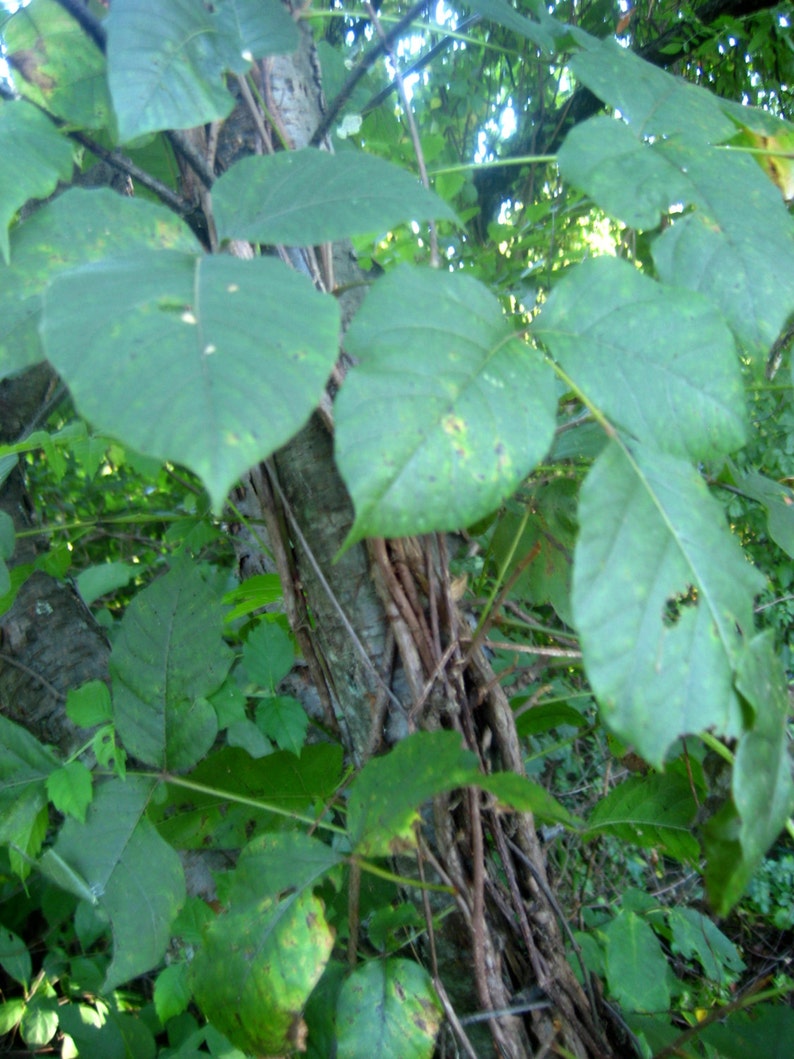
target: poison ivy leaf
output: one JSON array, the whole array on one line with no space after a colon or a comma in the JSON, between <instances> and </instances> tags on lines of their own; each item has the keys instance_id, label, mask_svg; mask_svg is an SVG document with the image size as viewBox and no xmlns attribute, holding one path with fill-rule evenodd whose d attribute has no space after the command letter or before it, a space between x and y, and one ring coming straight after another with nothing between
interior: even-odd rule
<instances>
[{"instance_id":1,"label":"poison ivy leaf","mask_svg":"<svg viewBox=\"0 0 794 1059\"><path fill-rule=\"evenodd\" d=\"M244 75L254 56L294 50L297 45L297 30L286 11L274 0L215 0L214 4L193 3L188 0L115 0L107 19L109 83L122 143L148 132L172 128L189 128L228 116L235 102L222 80L225 70Z\"/></svg>"},{"instance_id":2,"label":"poison ivy leaf","mask_svg":"<svg viewBox=\"0 0 794 1059\"><path fill-rule=\"evenodd\" d=\"M746 967L736 947L719 929L710 918L690 907L670 908L667 913L668 924L672 932L671 943L672 951L688 960L696 959L701 966L707 979L723 987L731 985L731 978L739 974Z\"/></svg>"},{"instance_id":3,"label":"poison ivy leaf","mask_svg":"<svg viewBox=\"0 0 794 1059\"><path fill-rule=\"evenodd\" d=\"M8 61L25 96L34 103L67 122L88 129L101 129L108 123L110 104L105 76L105 60L100 50L65 9L54 0L32 0L30 4L20 7L3 28Z\"/></svg>"},{"instance_id":4,"label":"poison ivy leaf","mask_svg":"<svg viewBox=\"0 0 794 1059\"><path fill-rule=\"evenodd\" d=\"M560 171L565 180L585 192L608 213L639 229L652 229L658 226L662 216L675 204L688 201L690 185L686 178L654 144L650 144L625 123L600 114L573 127L566 137L558 156Z\"/></svg>"},{"instance_id":5,"label":"poison ivy leaf","mask_svg":"<svg viewBox=\"0 0 794 1059\"><path fill-rule=\"evenodd\" d=\"M514 772L500 772L476 778L476 786L495 794L501 804L523 812L530 812L540 821L550 823L561 823L570 829L579 829L582 823L568 811L562 804L540 785L530 781Z\"/></svg>"},{"instance_id":6,"label":"poison ivy leaf","mask_svg":"<svg viewBox=\"0 0 794 1059\"><path fill-rule=\"evenodd\" d=\"M91 771L80 761L71 761L51 773L47 778L46 784L49 797L53 805L59 812L73 817L81 822L85 821L86 812L93 795L93 781Z\"/></svg>"},{"instance_id":7,"label":"poison ivy leaf","mask_svg":"<svg viewBox=\"0 0 794 1059\"><path fill-rule=\"evenodd\" d=\"M153 999L158 1019L164 1025L171 1019L181 1014L186 1010L192 998L188 977L188 963L181 962L171 964L163 969L158 975L154 986Z\"/></svg>"},{"instance_id":8,"label":"poison ivy leaf","mask_svg":"<svg viewBox=\"0 0 794 1059\"><path fill-rule=\"evenodd\" d=\"M32 962L25 942L14 932L0 925L0 965L9 977L20 983L27 991L31 982L32 970Z\"/></svg>"},{"instance_id":9,"label":"poison ivy leaf","mask_svg":"<svg viewBox=\"0 0 794 1059\"><path fill-rule=\"evenodd\" d=\"M667 289L641 275L633 266L614 257L585 260L556 286L533 329L588 399L638 438L672 454L700 460L739 448L745 441L745 404L741 373L731 334L716 311L703 299L686 291Z\"/></svg>"},{"instance_id":10,"label":"poison ivy leaf","mask_svg":"<svg viewBox=\"0 0 794 1059\"><path fill-rule=\"evenodd\" d=\"M44 358L38 331L42 294L53 276L76 265L118 252L129 252L138 247L163 247L195 252L198 248L197 241L185 224L165 208L138 199L123 197L107 189L86 190L75 187L37 211L11 232L12 264L8 266L0 262L0 377L22 370Z\"/></svg>"},{"instance_id":11,"label":"poison ivy leaf","mask_svg":"<svg viewBox=\"0 0 794 1059\"><path fill-rule=\"evenodd\" d=\"M30 864L27 859L33 857L38 853L46 831L47 809L46 779L60 764L50 749L43 746L25 729L0 715L0 844L13 844L23 855L12 853L13 868L24 880L30 872ZM44 831L40 825L44 819Z\"/></svg>"},{"instance_id":12,"label":"poison ivy leaf","mask_svg":"<svg viewBox=\"0 0 794 1059\"><path fill-rule=\"evenodd\" d=\"M169 770L188 769L209 751L217 733L217 715L205 696L221 685L230 667L233 653L222 640L223 614L219 600L202 578L197 566L183 562L135 596L125 612L110 660L113 689L115 723L126 750L145 763Z\"/></svg>"},{"instance_id":13,"label":"poison ivy leaf","mask_svg":"<svg viewBox=\"0 0 794 1059\"><path fill-rule=\"evenodd\" d=\"M104 595L126 586L137 574L136 567L130 563L117 561L102 563L83 569L76 579L77 587L84 602L89 606Z\"/></svg>"},{"instance_id":14,"label":"poison ivy leaf","mask_svg":"<svg viewBox=\"0 0 794 1059\"><path fill-rule=\"evenodd\" d=\"M442 1017L442 1009L429 976L423 968L409 960L391 958L384 960L372 960L355 970L341 988L337 1007L337 1059L370 1059L375 1054L381 1059L430 1059Z\"/></svg>"},{"instance_id":15,"label":"poison ivy leaf","mask_svg":"<svg viewBox=\"0 0 794 1059\"><path fill-rule=\"evenodd\" d=\"M178 856L159 836L144 815L155 782L131 775L125 782L114 779L98 786L84 825L67 818L51 852L61 867L83 883L90 897L107 915L111 924L114 948L103 989L107 992L156 966L165 952L172 922L185 897L184 877ZM86 897L77 887L69 886L81 896Z\"/></svg>"},{"instance_id":16,"label":"poison ivy leaf","mask_svg":"<svg viewBox=\"0 0 794 1059\"><path fill-rule=\"evenodd\" d=\"M262 897L276 897L285 891L293 890L299 893L311 889L330 869L342 862L342 854L328 845L300 832L264 834L252 840L241 853L237 866L232 873L227 896L228 904L234 909L257 905Z\"/></svg>"},{"instance_id":17,"label":"poison ivy leaf","mask_svg":"<svg viewBox=\"0 0 794 1059\"><path fill-rule=\"evenodd\" d=\"M277 827L279 819L265 807L271 806L287 816L291 813L306 814L315 802L321 804L331 797L341 780L342 766L342 751L340 746L324 744L304 747L300 757L286 751L279 751L257 760L241 749L224 748L201 762L190 774L191 781L205 788L203 792L168 785L168 799L152 808L150 815L167 841L176 848L203 848L238 849L244 846L252 834Z\"/></svg>"},{"instance_id":18,"label":"poison ivy leaf","mask_svg":"<svg viewBox=\"0 0 794 1059\"><path fill-rule=\"evenodd\" d=\"M670 1004L670 984L671 973L657 937L644 919L632 912L621 911L604 929L606 941L606 974L609 992L627 1012L655 1012L667 1010Z\"/></svg>"},{"instance_id":19,"label":"poison ivy leaf","mask_svg":"<svg viewBox=\"0 0 794 1059\"><path fill-rule=\"evenodd\" d=\"M60 134L49 119L36 108L21 100L2 103L0 110L0 225L0 252L7 263L10 251L7 229L16 212L29 198L45 198L55 187L59 179L66 180L71 176L73 164L73 148L70 141Z\"/></svg>"},{"instance_id":20,"label":"poison ivy leaf","mask_svg":"<svg viewBox=\"0 0 794 1059\"><path fill-rule=\"evenodd\" d=\"M385 231L403 222L436 218L456 221L455 211L404 170L380 158L353 151L334 154L315 148L242 158L215 183L212 194L214 214L219 236L263 243L299 246L315 245L354 235Z\"/></svg>"},{"instance_id":21,"label":"poison ivy leaf","mask_svg":"<svg viewBox=\"0 0 794 1059\"><path fill-rule=\"evenodd\" d=\"M785 485L757 473L742 474L735 468L731 466L731 475L734 485L744 494L761 504L766 509L768 533L771 538L789 557L794 558L794 492Z\"/></svg>"},{"instance_id":22,"label":"poison ivy leaf","mask_svg":"<svg viewBox=\"0 0 794 1059\"><path fill-rule=\"evenodd\" d=\"M667 855L687 863L695 863L700 855L700 847L691 830L697 807L690 784L686 777L670 772L663 774L653 774L639 778L630 778L617 786L598 802L589 817L587 827L588 832L613 834L622 841L647 848L654 847Z\"/></svg>"},{"instance_id":23,"label":"poison ivy leaf","mask_svg":"<svg viewBox=\"0 0 794 1059\"><path fill-rule=\"evenodd\" d=\"M731 1015L724 1021L707 1026L698 1035L723 1059L745 1059L749 1056L762 1056L766 1059L789 1059L791 1042L794 1037L794 1011L786 1003L753 1004L751 1011L743 1010Z\"/></svg>"},{"instance_id":24,"label":"poison ivy leaf","mask_svg":"<svg viewBox=\"0 0 794 1059\"><path fill-rule=\"evenodd\" d=\"M295 651L292 640L282 627L274 623L262 622L249 635L243 647L242 663L248 678L271 693L291 669L295 658Z\"/></svg>"},{"instance_id":25,"label":"poison ivy leaf","mask_svg":"<svg viewBox=\"0 0 794 1059\"><path fill-rule=\"evenodd\" d=\"M744 891L760 861L785 824L794 807L794 793L786 730L789 707L785 676L780 658L775 649L773 632L769 629L748 642L739 662L736 686L754 712L752 725L739 741L731 779L732 799L708 825L706 831L707 868L706 881L710 900L719 915L726 915Z\"/></svg>"},{"instance_id":26,"label":"poison ivy leaf","mask_svg":"<svg viewBox=\"0 0 794 1059\"><path fill-rule=\"evenodd\" d=\"M301 1011L328 961L333 945L333 934L326 922L321 901L307 888L282 898L260 897L237 910L221 914L208 927L204 941L191 963L190 978L195 999L207 1019L235 1045L256 1055L281 1055L289 1051L305 1032Z\"/></svg>"},{"instance_id":27,"label":"poison ivy leaf","mask_svg":"<svg viewBox=\"0 0 794 1059\"><path fill-rule=\"evenodd\" d=\"M535 350L517 338L494 297L472 277L403 267L380 280L355 318L345 338L346 349L360 362L349 374L336 401L336 454L339 467L354 502L357 518L346 543L368 536L395 536L461 528L492 512L519 484L548 449L553 434L556 399L551 372Z\"/></svg>"},{"instance_id":28,"label":"poison ivy leaf","mask_svg":"<svg viewBox=\"0 0 794 1059\"><path fill-rule=\"evenodd\" d=\"M263 699L257 707L255 717L257 726L267 738L272 740L283 749L298 755L305 742L309 719L304 707L297 699L287 696L274 696Z\"/></svg>"},{"instance_id":29,"label":"poison ivy leaf","mask_svg":"<svg viewBox=\"0 0 794 1059\"><path fill-rule=\"evenodd\" d=\"M749 155L720 147L737 132L729 106L713 94L668 75L609 40L588 47L571 61L577 77L607 103L617 109L626 125L609 128L607 118L594 119L572 132L560 156L564 174L608 210L629 223L644 227L655 227L659 212L675 202L692 209L677 217L652 247L660 277L673 285L700 291L714 303L750 353L764 357L794 307L794 292L781 293L780 276L794 274L794 224L778 194Z\"/></svg>"},{"instance_id":30,"label":"poison ivy leaf","mask_svg":"<svg viewBox=\"0 0 794 1059\"><path fill-rule=\"evenodd\" d=\"M794 308L794 291L780 281L781 276L794 274L794 222L777 191L750 156L726 151L704 151L696 145L669 143L663 149L688 178L695 189L689 197L696 207L670 225L654 243L651 251L660 276L665 282L701 292L717 307L749 353L762 363Z\"/></svg>"},{"instance_id":31,"label":"poison ivy leaf","mask_svg":"<svg viewBox=\"0 0 794 1059\"><path fill-rule=\"evenodd\" d=\"M720 143L735 132L735 126L722 109L720 98L703 89L687 83L644 61L612 39L598 41L589 36L585 48L571 59L571 66L577 79L607 104L619 112L623 119L638 129L643 137L677 137L703 145Z\"/></svg>"},{"instance_id":32,"label":"poison ivy leaf","mask_svg":"<svg viewBox=\"0 0 794 1059\"><path fill-rule=\"evenodd\" d=\"M48 357L64 379L83 415L141 453L183 463L201 477L218 512L230 488L244 471L273 452L301 428L318 401L337 355L339 314L335 300L316 293L309 280L269 258L244 261L226 256L199 257L171 252L144 252L95 263L56 277L46 296L42 333Z\"/></svg>"},{"instance_id":33,"label":"poison ivy leaf","mask_svg":"<svg viewBox=\"0 0 794 1059\"><path fill-rule=\"evenodd\" d=\"M415 845L414 825L419 820L418 809L426 800L443 791L463 786L481 779L475 755L462 747L460 737L454 732L438 731L430 733L415 733L398 744L387 756L371 759L352 782L348 804L348 830L355 852L362 856L387 856ZM404 781L409 775L410 783Z\"/></svg>"},{"instance_id":34,"label":"poison ivy leaf","mask_svg":"<svg viewBox=\"0 0 794 1059\"><path fill-rule=\"evenodd\" d=\"M661 766L668 748L679 735L711 728L723 735L735 738L743 729L742 710L731 685L745 637L753 630L752 595L763 587L763 580L744 559L739 545L723 524L723 514L692 467L668 455L648 452L639 446L629 451L613 441L596 461L581 490L579 514L581 528L574 563L573 606L587 670L607 725L656 767Z\"/></svg>"},{"instance_id":35,"label":"poison ivy leaf","mask_svg":"<svg viewBox=\"0 0 794 1059\"><path fill-rule=\"evenodd\" d=\"M537 22L532 21L520 13L504 0L466 0L465 6L484 17L487 21L496 23L532 42L549 55L554 53L555 47L553 32ZM528 4L529 9L542 19L546 12L540 5ZM562 24L551 19L547 16L545 20L551 23L554 28L562 30Z\"/></svg>"}]
</instances>

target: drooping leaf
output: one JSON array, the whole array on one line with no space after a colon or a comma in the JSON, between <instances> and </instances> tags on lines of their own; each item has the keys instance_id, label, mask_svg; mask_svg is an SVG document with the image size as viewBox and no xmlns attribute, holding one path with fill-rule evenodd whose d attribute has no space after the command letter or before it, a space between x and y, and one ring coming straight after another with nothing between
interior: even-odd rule
<instances>
[{"instance_id":1,"label":"drooping leaf","mask_svg":"<svg viewBox=\"0 0 794 1059\"><path fill-rule=\"evenodd\" d=\"M345 346L360 362L348 375L337 399L336 458L355 505L356 519L347 544L368 536L396 536L463 527L492 512L511 493L548 450L554 429L555 392L551 372L535 350L517 338L493 296L471 277L403 267L380 279L346 334Z\"/></svg>"},{"instance_id":2,"label":"drooping leaf","mask_svg":"<svg viewBox=\"0 0 794 1059\"><path fill-rule=\"evenodd\" d=\"M741 374L731 334L715 310L697 294L661 287L618 258L603 257L584 261L555 287L533 330L547 345L570 377L607 416L630 431L636 437L674 455L702 459L739 448L745 441L745 404Z\"/></svg>"},{"instance_id":3,"label":"drooping leaf","mask_svg":"<svg viewBox=\"0 0 794 1059\"><path fill-rule=\"evenodd\" d=\"M136 575L136 569L133 564L119 561L102 563L83 569L76 579L78 590L84 602L89 606L104 595L126 586Z\"/></svg>"},{"instance_id":4,"label":"drooping leaf","mask_svg":"<svg viewBox=\"0 0 794 1059\"><path fill-rule=\"evenodd\" d=\"M502 26L516 34L531 41L549 55L555 51L553 29L563 29L562 24L548 18L545 7L533 3L526 5L532 13L541 18L541 23L533 21L521 14L505 0L466 0L466 6L489 21ZM544 21L551 24L552 29L542 24Z\"/></svg>"},{"instance_id":5,"label":"drooping leaf","mask_svg":"<svg viewBox=\"0 0 794 1059\"><path fill-rule=\"evenodd\" d=\"M110 660L116 726L126 749L141 761L164 769L179 770L191 767L209 750L217 733L217 715L205 696L221 685L232 662L232 652L222 640L223 612L218 599L202 578L197 567L183 562L137 595L126 609Z\"/></svg>"},{"instance_id":6,"label":"drooping leaf","mask_svg":"<svg viewBox=\"0 0 794 1059\"><path fill-rule=\"evenodd\" d=\"M604 929L606 940L606 974L609 991L625 1011L633 1012L655 1012L668 1010L670 1002L670 979L672 975L656 935L646 921L634 912L622 910Z\"/></svg>"},{"instance_id":7,"label":"drooping leaf","mask_svg":"<svg viewBox=\"0 0 794 1059\"><path fill-rule=\"evenodd\" d=\"M0 251L7 264L9 259L8 227L18 209L30 198L43 198L54 189L59 179L66 180L71 176L73 161L73 148L69 141L56 130L52 122L36 108L21 100L4 103L0 109Z\"/></svg>"},{"instance_id":8,"label":"drooping leaf","mask_svg":"<svg viewBox=\"0 0 794 1059\"><path fill-rule=\"evenodd\" d=\"M329 957L333 946L333 934L326 922L321 901L306 887L281 898L252 894L251 899L218 916L209 926L190 967L190 978L195 999L205 1016L238 1047L258 1055L284 1055L305 1032L301 1012ZM309 842L313 841L304 836L291 835Z\"/></svg>"},{"instance_id":9,"label":"drooping leaf","mask_svg":"<svg viewBox=\"0 0 794 1059\"><path fill-rule=\"evenodd\" d=\"M524 812L531 812L538 821L549 823L560 823L572 829L579 829L582 823L574 816L552 795L543 787L514 772L499 772L476 778L475 785L494 794L502 805Z\"/></svg>"},{"instance_id":10,"label":"drooping leaf","mask_svg":"<svg viewBox=\"0 0 794 1059\"><path fill-rule=\"evenodd\" d=\"M635 778L629 778L617 786L594 807L587 824L588 831L613 834L625 842L648 848L653 847L686 863L696 862L701 849L691 830L697 807L690 784L686 777L672 772Z\"/></svg>"},{"instance_id":11,"label":"drooping leaf","mask_svg":"<svg viewBox=\"0 0 794 1059\"><path fill-rule=\"evenodd\" d=\"M380 158L352 151L334 155L316 148L243 158L220 177L213 189L213 208L219 236L269 244L300 246L315 245L354 235L385 232L396 225L411 220L443 219L456 220L455 211L406 171Z\"/></svg>"},{"instance_id":12,"label":"drooping leaf","mask_svg":"<svg viewBox=\"0 0 794 1059\"><path fill-rule=\"evenodd\" d=\"M304 424L320 396L337 354L338 308L333 299L316 293L308 279L273 259L245 261L223 255L208 257L146 251L123 258L98 262L57 277L46 295L42 334L49 359L66 381L79 408L87 418L141 453L184 463L201 477L218 512L230 488L243 472L289 439Z\"/></svg>"},{"instance_id":13,"label":"drooping leaf","mask_svg":"<svg viewBox=\"0 0 794 1059\"><path fill-rule=\"evenodd\" d=\"M709 897L718 914L725 916L744 891L753 873L794 809L794 793L786 730L789 707L785 676L780 658L775 649L773 632L768 630L748 642L739 662L736 685L754 712L753 722L738 744L731 779L731 799L707 826L705 836L708 859L706 880Z\"/></svg>"},{"instance_id":14,"label":"drooping leaf","mask_svg":"<svg viewBox=\"0 0 794 1059\"><path fill-rule=\"evenodd\" d=\"M87 129L100 129L108 123L110 104L105 75L105 60L100 50L67 11L54 0L33 0L29 4L19 8L3 29L9 64L23 93L29 100L65 121Z\"/></svg>"},{"instance_id":15,"label":"drooping leaf","mask_svg":"<svg viewBox=\"0 0 794 1059\"><path fill-rule=\"evenodd\" d=\"M480 777L475 755L462 747L460 737L454 732L438 731L430 733L416 733L403 740L386 756L370 760L351 784L348 805L348 829L355 852L362 856L386 856L415 845L414 825L418 820L418 809L428 799L439 793L477 781ZM410 775L410 784L404 781Z\"/></svg>"},{"instance_id":16,"label":"drooping leaf","mask_svg":"<svg viewBox=\"0 0 794 1059\"><path fill-rule=\"evenodd\" d=\"M297 31L287 12L274 0L217 0L212 5L181 0L119 0L113 4L106 22L108 37L109 86L118 123L120 140L124 143L148 132L172 128L189 128L228 116L235 102L222 81L225 70L244 75L254 57L277 52L291 52L297 45Z\"/></svg>"},{"instance_id":17,"label":"drooping leaf","mask_svg":"<svg viewBox=\"0 0 794 1059\"><path fill-rule=\"evenodd\" d=\"M185 224L164 207L133 198L122 197L106 188L88 191L74 187L39 210L11 233L12 260L10 266L0 262L0 377L22 370L44 358L38 331L42 294L52 277L76 265L117 252L127 253L138 247L162 247L194 252L198 249L197 241Z\"/></svg>"},{"instance_id":18,"label":"drooping leaf","mask_svg":"<svg viewBox=\"0 0 794 1059\"><path fill-rule=\"evenodd\" d=\"M587 670L607 724L651 763L660 767L669 747L678 736L711 728L724 735L737 736L743 728L742 712L731 684L745 638L753 631L752 596L763 587L763 580L744 559L739 545L722 523L722 512L693 468L672 457L637 447L629 451L613 441L597 460L581 490L579 514L581 528L574 563L573 606Z\"/></svg>"},{"instance_id":19,"label":"drooping leaf","mask_svg":"<svg viewBox=\"0 0 794 1059\"><path fill-rule=\"evenodd\" d=\"M442 1009L428 974L421 966L409 960L391 958L384 960L370 961L354 971L342 986L337 1005L337 1059L370 1059L375 1054L381 1059L430 1059L442 1018Z\"/></svg>"},{"instance_id":20,"label":"drooping leaf","mask_svg":"<svg viewBox=\"0 0 794 1059\"><path fill-rule=\"evenodd\" d=\"M77 886L68 887L79 896L92 900L107 914L111 924L114 950L103 988L108 991L155 967L165 952L172 922L185 897L184 877L178 855L159 836L144 815L155 782L141 777L130 776L125 782L114 779L99 785L84 824L67 818L51 852L64 872L58 885L65 885L67 871L87 889L87 894Z\"/></svg>"}]
</instances>

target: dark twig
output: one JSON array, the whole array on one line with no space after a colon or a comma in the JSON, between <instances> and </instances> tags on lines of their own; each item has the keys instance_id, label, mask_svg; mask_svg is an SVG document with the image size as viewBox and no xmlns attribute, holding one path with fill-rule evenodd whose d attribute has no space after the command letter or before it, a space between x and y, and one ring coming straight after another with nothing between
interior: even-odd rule
<instances>
[{"instance_id":1,"label":"dark twig","mask_svg":"<svg viewBox=\"0 0 794 1059\"><path fill-rule=\"evenodd\" d=\"M89 37L104 54L106 49L107 39L106 29L102 23L81 0L57 0L58 4L71 15Z\"/></svg>"}]
</instances>

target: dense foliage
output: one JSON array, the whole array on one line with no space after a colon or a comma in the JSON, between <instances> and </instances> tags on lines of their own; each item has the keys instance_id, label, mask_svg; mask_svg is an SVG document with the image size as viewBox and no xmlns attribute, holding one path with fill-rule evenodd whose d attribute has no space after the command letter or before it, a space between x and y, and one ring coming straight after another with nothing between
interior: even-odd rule
<instances>
[{"instance_id":1,"label":"dense foliage","mask_svg":"<svg viewBox=\"0 0 794 1059\"><path fill-rule=\"evenodd\" d=\"M20 425L4 422L0 469L6 490L21 472L39 521L19 521L16 492L0 513L1 664L51 692L53 678L21 661L15 638L23 589L45 575L77 591L111 647L107 667L88 680L63 672L60 739L5 707L0 720L0 1032L68 1056L395 1055L422 1058L450 1040L479 1055L478 1015L454 1008L434 968L433 933L453 909L457 889L443 873L418 877L414 856L430 864L419 815L433 797L468 788L486 809L531 814L545 842L568 954L595 1008L594 980L620 1013L625 1055L779 1056L794 1033L785 965L752 966L742 940L762 930L767 953L790 930L794 794L789 749L794 481L791 342L794 307L794 127L789 123L794 43L785 7L664 5L654 19L615 4L551 5L472 0L465 10L336 5L290 11L277 0L118 0L102 5L32 0L1 27L9 74L0 103L0 374L10 385L49 364L39 406ZM347 720L313 709L300 661L320 619L294 622L282 568L240 578L239 539L268 554L273 541L240 507L235 485L294 439L317 407L334 433L334 460L356 512L335 543L338 558L367 541L438 534L452 555L444 574L472 618L460 640L466 660L484 646L509 699L526 774L488 769L488 755L423 707L437 674L406 703L405 723L361 740ZM325 90L324 128L297 144L268 74L271 58L305 52ZM352 240L361 270L334 283L332 242ZM515 986L514 1015L548 1007L553 990Z\"/></svg>"}]
</instances>

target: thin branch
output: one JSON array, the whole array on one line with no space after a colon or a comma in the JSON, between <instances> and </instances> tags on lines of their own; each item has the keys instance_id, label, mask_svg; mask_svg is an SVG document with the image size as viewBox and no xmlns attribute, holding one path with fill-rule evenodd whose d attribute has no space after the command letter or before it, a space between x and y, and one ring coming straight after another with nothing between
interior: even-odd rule
<instances>
[{"instance_id":1,"label":"thin branch","mask_svg":"<svg viewBox=\"0 0 794 1059\"><path fill-rule=\"evenodd\" d=\"M106 50L107 36L105 27L102 23L81 0L55 0L59 5L73 17L87 35L104 54Z\"/></svg>"},{"instance_id":2,"label":"thin branch","mask_svg":"<svg viewBox=\"0 0 794 1059\"><path fill-rule=\"evenodd\" d=\"M115 169L126 174L158 196L168 207L181 216L186 217L194 207L165 184L142 169L118 150L109 150L81 132L72 130L68 136L73 140L89 150Z\"/></svg>"},{"instance_id":3,"label":"thin branch","mask_svg":"<svg viewBox=\"0 0 794 1059\"><path fill-rule=\"evenodd\" d=\"M399 37L412 22L423 14L431 0L419 0L392 28L386 35L384 39L375 44L362 58L350 75L338 94L329 105L321 121L310 140L310 146L318 146L325 137L360 81L377 60Z\"/></svg>"}]
</instances>

